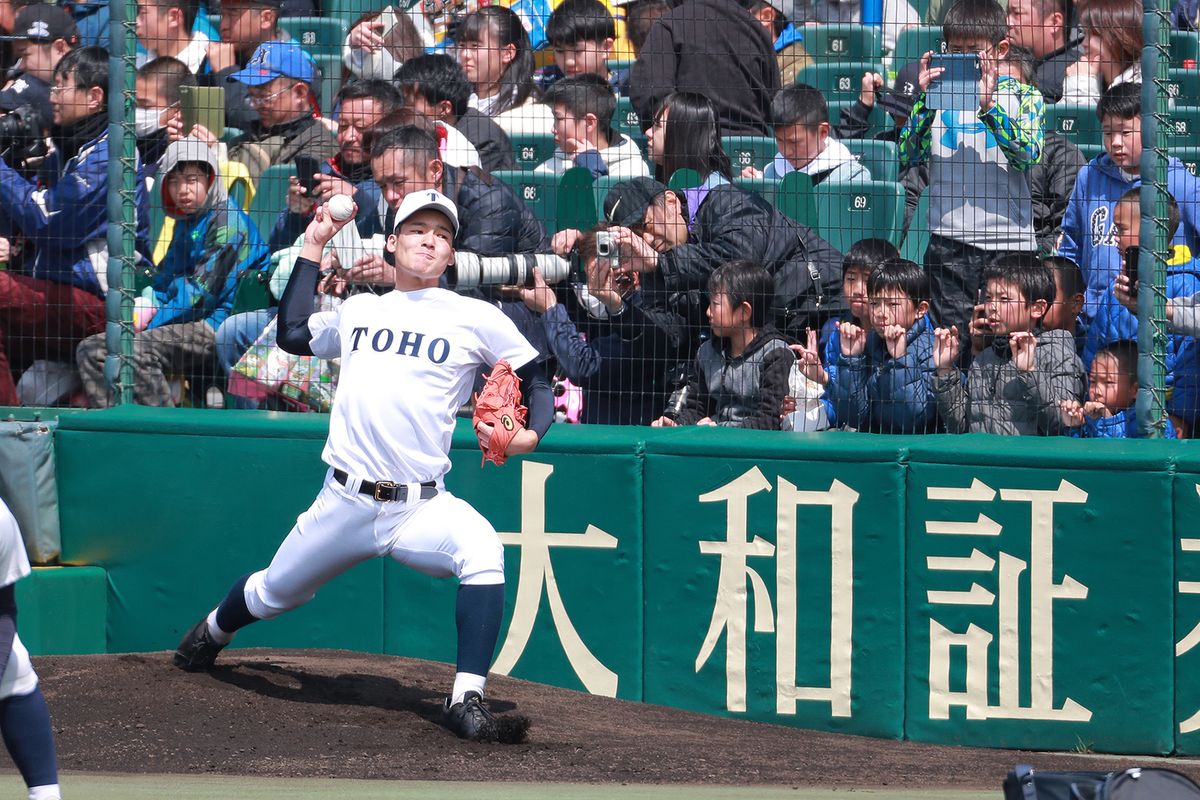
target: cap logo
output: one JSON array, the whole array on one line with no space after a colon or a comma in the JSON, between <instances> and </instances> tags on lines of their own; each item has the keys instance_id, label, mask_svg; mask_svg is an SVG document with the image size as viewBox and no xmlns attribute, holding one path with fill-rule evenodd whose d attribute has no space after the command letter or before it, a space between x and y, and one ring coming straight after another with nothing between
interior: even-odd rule
<instances>
[{"instance_id":1,"label":"cap logo","mask_svg":"<svg viewBox=\"0 0 1200 800\"><path fill-rule=\"evenodd\" d=\"M906 82L903 86L902 93L905 95L911 95L915 93L915 89L914 85L910 82Z\"/></svg>"},{"instance_id":2,"label":"cap logo","mask_svg":"<svg viewBox=\"0 0 1200 800\"><path fill-rule=\"evenodd\" d=\"M33 22L26 35L30 38L39 37L48 37L50 34L49 27L46 21L42 20L38 20Z\"/></svg>"},{"instance_id":3,"label":"cap logo","mask_svg":"<svg viewBox=\"0 0 1200 800\"><path fill-rule=\"evenodd\" d=\"M436 202L438 199L438 193L430 190L429 195L429 202Z\"/></svg>"},{"instance_id":4,"label":"cap logo","mask_svg":"<svg viewBox=\"0 0 1200 800\"><path fill-rule=\"evenodd\" d=\"M624 198L618 198L614 203L608 215L608 221L611 222L615 221L616 217L616 213L623 199Z\"/></svg>"}]
</instances>

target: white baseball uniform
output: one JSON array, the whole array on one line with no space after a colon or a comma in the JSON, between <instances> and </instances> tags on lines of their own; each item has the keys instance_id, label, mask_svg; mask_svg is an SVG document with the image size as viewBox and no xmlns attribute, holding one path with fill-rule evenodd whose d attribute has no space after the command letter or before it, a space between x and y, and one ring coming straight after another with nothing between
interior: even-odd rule
<instances>
[{"instance_id":1,"label":"white baseball uniform","mask_svg":"<svg viewBox=\"0 0 1200 800\"><path fill-rule=\"evenodd\" d=\"M266 620L309 601L323 584L363 560L387 555L428 575L459 578L462 584L503 584L503 548L491 524L464 501L445 491L442 481L451 464L448 455L457 412L469 398L476 374L504 358L516 369L536 358L537 352L497 307L438 287L412 291L354 295L336 310L308 316L312 353L323 358L341 357L339 385L330 419L330 430L322 458L331 467L323 489L283 542L267 569L250 575L245 587L246 606L255 617ZM362 481L390 481L408 486L408 502L379 502L357 491ZM418 500L421 483L434 482L439 492L430 499ZM345 486L332 478L335 469L348 474Z\"/></svg>"},{"instance_id":2,"label":"white baseball uniform","mask_svg":"<svg viewBox=\"0 0 1200 800\"><path fill-rule=\"evenodd\" d=\"M6 504L0 499L0 587L7 586L30 574L31 570L24 544L17 522ZM33 691L39 683L28 652L17 635L14 635L12 650L3 674L0 678L0 700L17 695L24 695Z\"/></svg>"}]
</instances>

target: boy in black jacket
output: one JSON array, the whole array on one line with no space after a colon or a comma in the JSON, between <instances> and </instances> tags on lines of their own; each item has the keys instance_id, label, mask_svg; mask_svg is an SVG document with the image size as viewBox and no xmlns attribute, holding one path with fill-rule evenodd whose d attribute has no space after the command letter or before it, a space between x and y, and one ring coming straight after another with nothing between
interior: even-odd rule
<instances>
[{"instance_id":1,"label":"boy in black jacket","mask_svg":"<svg viewBox=\"0 0 1200 800\"><path fill-rule=\"evenodd\" d=\"M700 347L696 357L695 376L689 381L681 408L654 421L651 426L704 425L780 430L780 411L789 386L788 380L794 356L783 336L767 321L774 294L773 279L763 266L747 261L731 261L716 268L709 281L709 303L707 313L713 336Z\"/></svg>"}]
</instances>

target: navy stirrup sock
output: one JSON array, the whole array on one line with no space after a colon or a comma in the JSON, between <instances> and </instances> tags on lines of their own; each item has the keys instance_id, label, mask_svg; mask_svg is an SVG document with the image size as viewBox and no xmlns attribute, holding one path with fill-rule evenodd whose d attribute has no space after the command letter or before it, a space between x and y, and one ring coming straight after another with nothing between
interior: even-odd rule
<instances>
[{"instance_id":1,"label":"navy stirrup sock","mask_svg":"<svg viewBox=\"0 0 1200 800\"><path fill-rule=\"evenodd\" d=\"M498 638L504 607L504 583L480 585L460 585L457 594L456 617L458 637L457 671L484 676L488 673Z\"/></svg>"},{"instance_id":2,"label":"navy stirrup sock","mask_svg":"<svg viewBox=\"0 0 1200 800\"><path fill-rule=\"evenodd\" d=\"M48 708L40 687L28 694L12 696L0 702L0 729L4 742L26 785L30 787L58 784L56 756Z\"/></svg>"},{"instance_id":3,"label":"navy stirrup sock","mask_svg":"<svg viewBox=\"0 0 1200 800\"><path fill-rule=\"evenodd\" d=\"M237 580L217 609L216 616L217 625L221 630L230 635L249 624L259 620L249 610L246 604L244 590L248 579L252 573L248 573Z\"/></svg>"}]
</instances>

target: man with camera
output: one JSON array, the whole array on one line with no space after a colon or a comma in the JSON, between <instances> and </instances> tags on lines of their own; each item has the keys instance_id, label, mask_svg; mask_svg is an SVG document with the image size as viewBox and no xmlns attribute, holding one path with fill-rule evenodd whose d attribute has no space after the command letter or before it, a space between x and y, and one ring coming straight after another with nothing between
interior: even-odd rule
<instances>
[{"instance_id":1,"label":"man with camera","mask_svg":"<svg viewBox=\"0 0 1200 800\"><path fill-rule=\"evenodd\" d=\"M50 127L50 90L55 68L64 55L79 44L79 35L74 21L64 9L52 5L38 4L26 6L17 14L12 35L0 39L13 42L16 53L20 58L19 66L9 77L0 91L0 136L0 146L8 163L24 160L18 151L32 146L32 140L40 140Z\"/></svg>"},{"instance_id":2,"label":"man with camera","mask_svg":"<svg viewBox=\"0 0 1200 800\"><path fill-rule=\"evenodd\" d=\"M19 402L12 373L38 357L70 362L78 341L101 330L105 321L104 297L107 289L108 123L107 105L108 53L99 47L85 47L66 53L56 66L50 100L54 125L52 137L55 149L42 164L36 182L27 180L5 162L0 162L0 204L4 217L0 224L23 235L34 247L32 266L26 274L0 271L0 405L15 405ZM145 222L148 218L147 200L143 187L138 185L139 252L145 253Z\"/></svg>"},{"instance_id":3,"label":"man with camera","mask_svg":"<svg viewBox=\"0 0 1200 800\"><path fill-rule=\"evenodd\" d=\"M524 278L523 261L512 263L512 270L505 268L503 280L490 280L475 256L504 256L539 253L548 251L548 240L543 226L523 202L506 185L477 169L452 167L443 163L436 138L425 126L411 125L388 131L374 141L371 153L371 166L374 178L390 211L395 211L408 193L435 188L455 201L461 215L461 227L455 239L456 266L451 269L456 287L461 289L500 283L515 283ZM379 255L367 255L346 276L355 283L390 283L391 270ZM510 271L521 275L508 280Z\"/></svg>"}]
</instances>

